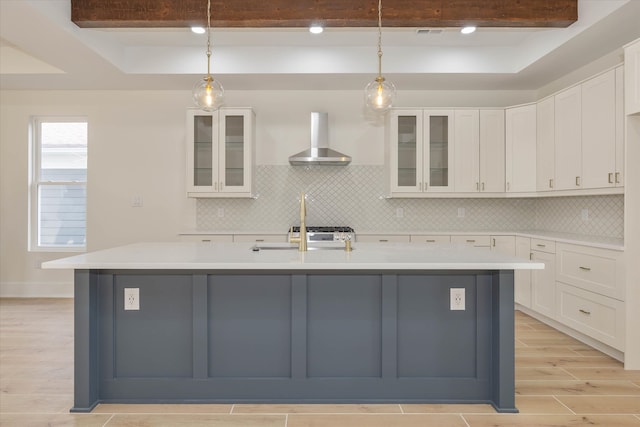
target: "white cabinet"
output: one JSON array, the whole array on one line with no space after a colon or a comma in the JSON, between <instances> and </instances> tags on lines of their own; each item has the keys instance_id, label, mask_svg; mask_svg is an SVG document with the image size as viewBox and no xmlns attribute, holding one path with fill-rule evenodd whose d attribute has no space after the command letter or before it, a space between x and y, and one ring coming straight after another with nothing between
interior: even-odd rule
<instances>
[{"instance_id":1,"label":"white cabinet","mask_svg":"<svg viewBox=\"0 0 640 427\"><path fill-rule=\"evenodd\" d=\"M504 122L504 110L455 110L455 161L454 165L455 177L455 192L504 192L505 182L504 165L505 157Z\"/></svg>"},{"instance_id":2,"label":"white cabinet","mask_svg":"<svg viewBox=\"0 0 640 427\"><path fill-rule=\"evenodd\" d=\"M531 259L545 264L544 270L531 270L531 308L536 311L550 318L555 318L556 311L555 272L555 242L538 239L531 239Z\"/></svg>"},{"instance_id":3,"label":"white cabinet","mask_svg":"<svg viewBox=\"0 0 640 427\"><path fill-rule=\"evenodd\" d=\"M531 270L514 270L514 298L516 303L528 308L531 307ZM530 259L531 256L530 247L531 238L518 236L515 239L515 256L524 259Z\"/></svg>"},{"instance_id":4,"label":"white cabinet","mask_svg":"<svg viewBox=\"0 0 640 427\"><path fill-rule=\"evenodd\" d=\"M187 196L192 197L251 197L254 159L254 116L252 110L248 108L224 108L214 112L206 112L198 110L189 110L187 114Z\"/></svg>"},{"instance_id":5,"label":"white cabinet","mask_svg":"<svg viewBox=\"0 0 640 427\"><path fill-rule=\"evenodd\" d=\"M356 234L356 242L373 243L410 243L410 235L378 234Z\"/></svg>"},{"instance_id":6,"label":"white cabinet","mask_svg":"<svg viewBox=\"0 0 640 427\"><path fill-rule=\"evenodd\" d=\"M486 248L490 248L491 244L491 237L487 235L451 235L451 243L460 244L464 244L476 247Z\"/></svg>"},{"instance_id":7,"label":"white cabinet","mask_svg":"<svg viewBox=\"0 0 640 427\"><path fill-rule=\"evenodd\" d=\"M450 243L451 239L449 235L410 235L410 243L434 244Z\"/></svg>"},{"instance_id":8,"label":"white cabinet","mask_svg":"<svg viewBox=\"0 0 640 427\"><path fill-rule=\"evenodd\" d=\"M536 103L536 182L536 191L550 191L554 189L555 173L555 105L553 96Z\"/></svg>"},{"instance_id":9,"label":"white cabinet","mask_svg":"<svg viewBox=\"0 0 640 427\"><path fill-rule=\"evenodd\" d=\"M555 107L555 183L554 190L573 190L581 188L582 159L581 151L582 131L582 93L581 86L575 86L554 95Z\"/></svg>"},{"instance_id":10,"label":"white cabinet","mask_svg":"<svg viewBox=\"0 0 640 427\"><path fill-rule=\"evenodd\" d=\"M388 173L389 191L392 196L394 193L406 196L406 193L446 192L453 191L454 133L454 115L452 110L392 110L388 115L388 124L387 147L389 162Z\"/></svg>"},{"instance_id":11,"label":"white cabinet","mask_svg":"<svg viewBox=\"0 0 640 427\"><path fill-rule=\"evenodd\" d=\"M582 144L581 149L582 161L582 188L602 188L613 187L622 185L623 137L622 124L618 117L622 118L621 105L622 68L618 67L587 81L582 84Z\"/></svg>"},{"instance_id":12,"label":"white cabinet","mask_svg":"<svg viewBox=\"0 0 640 427\"><path fill-rule=\"evenodd\" d=\"M536 134L536 104L530 104L506 109L505 115L506 185L506 192L536 192Z\"/></svg>"},{"instance_id":13,"label":"white cabinet","mask_svg":"<svg viewBox=\"0 0 640 427\"><path fill-rule=\"evenodd\" d=\"M492 251L506 255L514 256L516 249L515 236L490 236L490 247Z\"/></svg>"},{"instance_id":14,"label":"white cabinet","mask_svg":"<svg viewBox=\"0 0 640 427\"><path fill-rule=\"evenodd\" d=\"M626 115L636 114L640 113L640 38L632 43L625 46L624 53L625 99L625 111Z\"/></svg>"}]
</instances>

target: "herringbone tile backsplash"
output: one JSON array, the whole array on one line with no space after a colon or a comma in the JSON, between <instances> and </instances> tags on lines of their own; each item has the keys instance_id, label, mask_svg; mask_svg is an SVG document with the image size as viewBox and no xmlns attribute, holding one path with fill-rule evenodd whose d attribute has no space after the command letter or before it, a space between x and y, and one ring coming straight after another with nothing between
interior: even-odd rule
<instances>
[{"instance_id":1,"label":"herringbone tile backsplash","mask_svg":"<svg viewBox=\"0 0 640 427\"><path fill-rule=\"evenodd\" d=\"M255 167L255 199L197 199L196 224L199 230L216 231L286 232L290 225L299 223L298 203L301 191L307 193L307 225L351 225L357 232L508 231L537 230L556 231L596 236L623 237L623 196L596 196L531 199L527 198L513 199L389 199L385 197L385 166L350 166L342 167L320 166L296 167L285 165L265 165ZM588 209L588 219L582 219L583 209ZM224 217L218 217L219 208L224 208ZM464 209L464 217L458 217L460 207ZM398 209L402 209L402 217L398 217Z\"/></svg>"}]
</instances>

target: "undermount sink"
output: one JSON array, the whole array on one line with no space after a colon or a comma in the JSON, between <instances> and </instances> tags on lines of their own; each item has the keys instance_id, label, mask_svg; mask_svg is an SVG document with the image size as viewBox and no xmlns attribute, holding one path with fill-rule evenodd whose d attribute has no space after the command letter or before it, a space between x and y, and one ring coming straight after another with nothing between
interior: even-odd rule
<instances>
[{"instance_id":1,"label":"undermount sink","mask_svg":"<svg viewBox=\"0 0 640 427\"><path fill-rule=\"evenodd\" d=\"M298 250L298 243L257 243L250 248L252 251L257 252L263 250ZM307 251L322 250L345 250L345 242L309 242L307 245ZM352 250L354 249L352 246Z\"/></svg>"}]
</instances>

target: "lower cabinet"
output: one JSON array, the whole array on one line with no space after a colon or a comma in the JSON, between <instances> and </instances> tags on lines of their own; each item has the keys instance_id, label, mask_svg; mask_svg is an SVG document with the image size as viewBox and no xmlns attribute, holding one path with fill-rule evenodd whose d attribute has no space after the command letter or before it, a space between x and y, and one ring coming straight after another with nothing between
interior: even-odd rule
<instances>
[{"instance_id":1,"label":"lower cabinet","mask_svg":"<svg viewBox=\"0 0 640 427\"><path fill-rule=\"evenodd\" d=\"M556 310L555 273L555 242L545 241L538 239L532 239L531 252L531 260L542 262L546 265L543 270L531 270L531 308L541 314L550 318L555 319ZM547 250L546 252L541 250L541 248Z\"/></svg>"},{"instance_id":2,"label":"lower cabinet","mask_svg":"<svg viewBox=\"0 0 640 427\"><path fill-rule=\"evenodd\" d=\"M625 337L625 315L624 302L559 282L556 283L557 320L570 327L620 351L624 351Z\"/></svg>"},{"instance_id":3,"label":"lower cabinet","mask_svg":"<svg viewBox=\"0 0 640 427\"><path fill-rule=\"evenodd\" d=\"M532 270L516 270L514 273L514 298L516 303L528 308L531 308L531 278ZM515 256L520 258L530 259L531 255L530 238L517 236L515 239Z\"/></svg>"}]
</instances>

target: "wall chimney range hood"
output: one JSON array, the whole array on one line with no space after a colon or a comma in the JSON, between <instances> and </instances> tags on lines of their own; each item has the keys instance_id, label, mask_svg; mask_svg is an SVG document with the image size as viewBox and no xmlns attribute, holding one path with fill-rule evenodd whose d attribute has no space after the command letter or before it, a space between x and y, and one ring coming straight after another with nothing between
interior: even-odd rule
<instances>
[{"instance_id":1,"label":"wall chimney range hood","mask_svg":"<svg viewBox=\"0 0 640 427\"><path fill-rule=\"evenodd\" d=\"M311 144L310 148L289 157L289 161L291 165L317 165L340 166L347 165L352 161L351 157L333 150L328 147L328 113L324 112L311 112Z\"/></svg>"}]
</instances>

